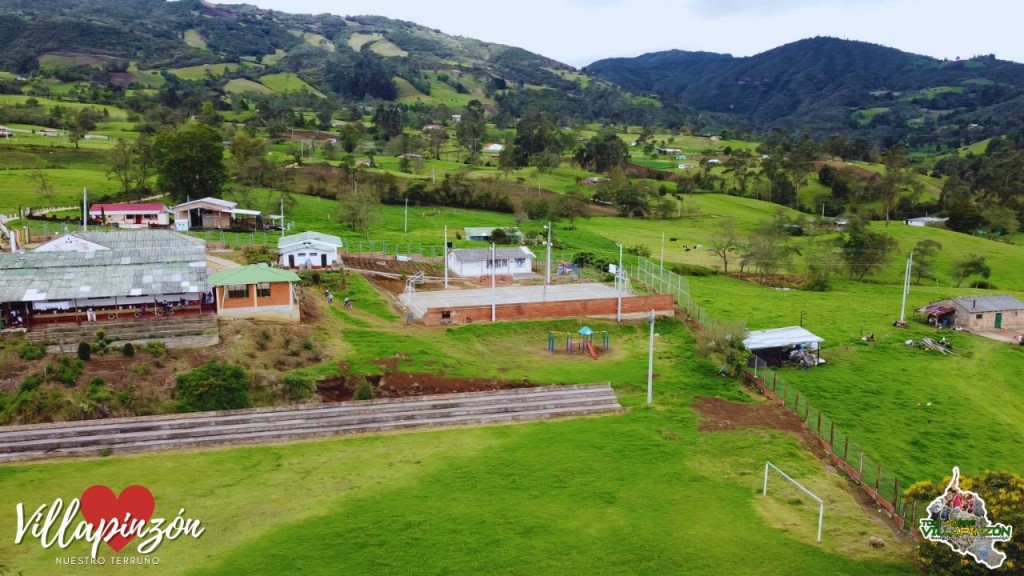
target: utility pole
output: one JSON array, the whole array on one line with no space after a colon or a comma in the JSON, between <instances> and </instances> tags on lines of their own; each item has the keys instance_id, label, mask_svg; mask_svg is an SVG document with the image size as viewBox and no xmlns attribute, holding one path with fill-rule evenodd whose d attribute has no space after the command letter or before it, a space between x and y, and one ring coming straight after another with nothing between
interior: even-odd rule
<instances>
[{"instance_id":1,"label":"utility pole","mask_svg":"<svg viewBox=\"0 0 1024 576\"><path fill-rule=\"evenodd\" d=\"M665 242L665 234L663 231L662 236L661 251L660 270L662 277L664 273L664 264Z\"/></svg>"},{"instance_id":2,"label":"utility pole","mask_svg":"<svg viewBox=\"0 0 1024 576\"><path fill-rule=\"evenodd\" d=\"M547 247L545 279L545 285L550 284L551 257L552 239L551 223L550 221L546 227L547 229L547 242L546 247Z\"/></svg>"},{"instance_id":3,"label":"utility pole","mask_svg":"<svg viewBox=\"0 0 1024 576\"><path fill-rule=\"evenodd\" d=\"M496 252L495 243L492 242L491 264L492 280L492 295L491 318L492 322L496 322L496 268L497 264L495 256Z\"/></svg>"},{"instance_id":4,"label":"utility pole","mask_svg":"<svg viewBox=\"0 0 1024 576\"><path fill-rule=\"evenodd\" d=\"M87 192L87 188L83 188L83 192L82 211L83 215L82 220L83 232L87 231L88 211Z\"/></svg>"},{"instance_id":5,"label":"utility pole","mask_svg":"<svg viewBox=\"0 0 1024 576\"><path fill-rule=\"evenodd\" d=\"M285 225L285 218L284 207L283 196L280 201L281 223L281 236L284 237Z\"/></svg>"},{"instance_id":6,"label":"utility pole","mask_svg":"<svg viewBox=\"0 0 1024 576\"><path fill-rule=\"evenodd\" d=\"M624 290L624 282L622 276L622 268L623 258L622 253L623 249L623 245L619 243L619 265L617 271L616 277L618 280L617 284L618 288L617 293L617 313L616 318L617 322L621 322L622 300L622 294Z\"/></svg>"},{"instance_id":7,"label":"utility pole","mask_svg":"<svg viewBox=\"0 0 1024 576\"><path fill-rule=\"evenodd\" d=\"M444 259L444 286L447 290L449 286L448 281L448 245L447 224L444 227L444 245L443 249Z\"/></svg>"},{"instance_id":8,"label":"utility pole","mask_svg":"<svg viewBox=\"0 0 1024 576\"><path fill-rule=\"evenodd\" d=\"M653 371L654 349L654 340L655 334L654 330L655 324L655 310L651 309L649 320L650 327L649 350L647 400L647 404L648 406L652 405L653 397Z\"/></svg>"}]
</instances>

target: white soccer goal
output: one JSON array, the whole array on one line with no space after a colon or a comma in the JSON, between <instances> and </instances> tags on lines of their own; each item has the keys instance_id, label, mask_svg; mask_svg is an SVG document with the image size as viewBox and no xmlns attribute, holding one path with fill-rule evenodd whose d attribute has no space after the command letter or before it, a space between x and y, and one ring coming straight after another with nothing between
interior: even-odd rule
<instances>
[{"instance_id":1,"label":"white soccer goal","mask_svg":"<svg viewBox=\"0 0 1024 576\"><path fill-rule=\"evenodd\" d=\"M819 521L817 535L817 541L821 543L823 520L824 504L822 500L798 482L793 479L780 469L769 461L766 461L763 486L763 496L767 496L768 480L768 474L770 468L775 470L791 483L819 503Z\"/></svg>"}]
</instances>

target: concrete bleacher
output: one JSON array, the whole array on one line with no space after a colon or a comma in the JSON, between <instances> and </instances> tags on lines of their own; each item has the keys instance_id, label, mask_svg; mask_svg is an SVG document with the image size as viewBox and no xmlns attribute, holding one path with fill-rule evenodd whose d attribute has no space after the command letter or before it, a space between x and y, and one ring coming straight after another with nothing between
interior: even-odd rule
<instances>
[{"instance_id":1,"label":"concrete bleacher","mask_svg":"<svg viewBox=\"0 0 1024 576\"><path fill-rule=\"evenodd\" d=\"M440 426L477 425L616 412L622 409L610 385L606 384L520 388L507 390L306 405L285 407L140 417L5 427L0 440L0 462L5 462L69 456L91 456L231 444L252 444L273 441L285 441L352 433L367 433Z\"/></svg>"},{"instance_id":2,"label":"concrete bleacher","mask_svg":"<svg viewBox=\"0 0 1024 576\"><path fill-rule=\"evenodd\" d=\"M137 344L144 344L150 341L162 341L169 347L195 347L213 345L218 343L218 329L217 318L213 313L203 315L185 315L144 319L123 322L71 323L34 326L24 336L30 341L47 344L49 352L75 352L79 342L91 342L95 340L97 332L103 331L108 339L119 344L130 342Z\"/></svg>"}]
</instances>

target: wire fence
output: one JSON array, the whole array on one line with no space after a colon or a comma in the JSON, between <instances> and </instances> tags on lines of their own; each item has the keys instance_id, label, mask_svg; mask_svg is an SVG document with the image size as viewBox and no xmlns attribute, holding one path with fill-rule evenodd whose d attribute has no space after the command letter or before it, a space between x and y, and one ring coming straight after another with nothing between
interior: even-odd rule
<instances>
[{"instance_id":1,"label":"wire fence","mask_svg":"<svg viewBox=\"0 0 1024 576\"><path fill-rule=\"evenodd\" d=\"M858 484L878 506L888 514L893 525L916 536L914 529L917 523L918 503L904 497L902 492L905 487L893 471L887 469L877 460L868 455L865 448L837 426L836 421L818 407L814 406L806 394L780 376L778 371L754 355L752 362L743 373L743 379L765 397L796 415L826 453L830 461ZM674 295L677 305L686 310L687 319L695 328L702 330L716 321L710 314L692 300L688 282L683 278L653 262L640 257L633 278L655 292Z\"/></svg>"}]
</instances>

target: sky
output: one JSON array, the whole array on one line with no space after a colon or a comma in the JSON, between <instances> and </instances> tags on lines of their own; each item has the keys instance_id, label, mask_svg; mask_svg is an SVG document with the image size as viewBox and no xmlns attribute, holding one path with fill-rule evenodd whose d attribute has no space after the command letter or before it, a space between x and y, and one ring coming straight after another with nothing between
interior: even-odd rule
<instances>
[{"instance_id":1,"label":"sky","mask_svg":"<svg viewBox=\"0 0 1024 576\"><path fill-rule=\"evenodd\" d=\"M451 34L520 47L579 68L602 58L636 56L644 53L673 49L725 53L747 57L806 37L827 36L871 42L937 58L955 59L993 53L1000 59L1024 62L1024 43L1019 40L1024 3L1019 0L761 0L377 0L373 2L349 2L342 0L243 0L258 7L296 13L372 14L410 21ZM240 0L213 0L218 3L234 3Z\"/></svg>"}]
</instances>

